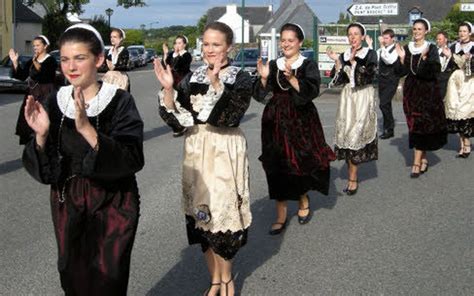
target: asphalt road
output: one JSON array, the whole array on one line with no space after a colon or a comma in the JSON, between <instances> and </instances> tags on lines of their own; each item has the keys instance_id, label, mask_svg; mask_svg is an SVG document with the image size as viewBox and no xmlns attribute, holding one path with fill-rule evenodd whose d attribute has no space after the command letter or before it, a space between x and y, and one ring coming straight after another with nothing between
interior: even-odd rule
<instances>
[{"instance_id":1,"label":"asphalt road","mask_svg":"<svg viewBox=\"0 0 474 296\"><path fill-rule=\"evenodd\" d=\"M269 201L264 173L257 158L260 153L260 121L263 105L253 101L242 123L242 128L248 140L251 176L251 193L253 220L248 243L236 257L234 268L237 288L241 295L474 295L473 156L466 160L454 158L458 143L453 135L444 149L428 154L431 166L428 173L415 180L409 178L412 153L408 148L406 127L400 101L393 104L397 121L395 138L379 142L379 160L360 166L360 188L357 195L349 197L341 193L347 178L344 162L333 162L331 168L331 189L328 196L311 192L311 208L315 214L309 225L299 226L296 217L297 204L290 204L291 222L284 235L275 238L266 234L274 218L274 204ZM130 72L132 91L145 123L145 148L146 166L138 175L141 198L141 218L132 256L129 295L202 295L209 281L203 257L198 246L188 247L186 239L184 218L180 211L180 169L182 157L182 138L175 139L157 114L156 94L158 86L150 69ZM0 164L1 204L0 215L1 231L0 254L0 295L62 295L56 268L56 246L50 214L47 187L35 182L22 168L20 147L13 133L21 98L19 94L0 94L1 145ZM333 127L338 100L338 93L327 92L315 101L321 117L328 143L332 146Z\"/></svg>"}]
</instances>

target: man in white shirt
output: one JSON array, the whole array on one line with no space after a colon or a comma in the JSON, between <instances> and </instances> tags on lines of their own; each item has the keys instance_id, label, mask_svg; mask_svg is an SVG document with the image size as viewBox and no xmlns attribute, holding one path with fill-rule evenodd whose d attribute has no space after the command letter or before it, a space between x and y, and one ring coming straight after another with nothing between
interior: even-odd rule
<instances>
[{"instance_id":1,"label":"man in white shirt","mask_svg":"<svg viewBox=\"0 0 474 296\"><path fill-rule=\"evenodd\" d=\"M399 62L397 51L395 49L395 35L393 29L386 29L378 39L380 44L379 55L379 69L378 80L379 86L378 90L379 94L379 106L383 116L383 132L379 139L388 139L394 137L394 120L392 108L392 101L397 89L400 77L396 70Z\"/></svg>"}]
</instances>

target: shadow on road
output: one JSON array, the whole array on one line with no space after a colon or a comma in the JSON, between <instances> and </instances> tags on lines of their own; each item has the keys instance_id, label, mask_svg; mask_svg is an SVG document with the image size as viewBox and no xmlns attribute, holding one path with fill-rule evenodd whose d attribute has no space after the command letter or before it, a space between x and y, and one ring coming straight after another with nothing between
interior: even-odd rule
<instances>
[{"instance_id":1,"label":"shadow on road","mask_svg":"<svg viewBox=\"0 0 474 296\"><path fill-rule=\"evenodd\" d=\"M172 131L170 127L166 126L163 126L156 128L144 132L144 141L150 140L151 139L171 132Z\"/></svg>"},{"instance_id":2,"label":"shadow on road","mask_svg":"<svg viewBox=\"0 0 474 296\"><path fill-rule=\"evenodd\" d=\"M270 225L275 218L275 209L274 202L269 200L268 196L255 201L251 206L251 210L253 218L252 224L249 231L248 243L240 250L235 259L233 269L234 273L235 287L236 295L240 295L246 280L249 277L261 266L273 257L278 255L280 248L285 236L285 232L279 236L269 236L268 232ZM209 276L204 257L198 245L191 247L186 247L181 254L181 260L161 278L147 294L151 296L156 295L201 295L209 286ZM313 212L323 208L328 209L333 209L337 202L337 189L334 185L334 181L338 176L337 169L331 168L332 175L329 196L324 196L315 192L310 192L311 208ZM288 212L288 219L292 219L297 212L298 202L290 202ZM286 231L292 231L291 228Z\"/></svg>"},{"instance_id":3,"label":"shadow on road","mask_svg":"<svg viewBox=\"0 0 474 296\"><path fill-rule=\"evenodd\" d=\"M22 168L22 162L21 158L19 158L17 159L0 163L0 175L4 175Z\"/></svg>"},{"instance_id":4,"label":"shadow on road","mask_svg":"<svg viewBox=\"0 0 474 296\"><path fill-rule=\"evenodd\" d=\"M390 141L391 146L392 145L397 146L398 149L400 154L404 156L405 160L405 165L411 167L413 163L413 149L410 149L408 143L408 134L406 133L399 137L395 138ZM441 160L438 156L428 151L427 156L427 158L431 166L438 164ZM450 144L448 143L447 147Z\"/></svg>"}]
</instances>

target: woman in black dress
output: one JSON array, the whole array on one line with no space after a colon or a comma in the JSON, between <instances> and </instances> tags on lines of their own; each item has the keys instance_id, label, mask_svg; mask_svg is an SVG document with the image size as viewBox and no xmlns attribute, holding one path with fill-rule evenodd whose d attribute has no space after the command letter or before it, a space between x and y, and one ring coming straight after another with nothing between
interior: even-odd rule
<instances>
[{"instance_id":1,"label":"woman in black dress","mask_svg":"<svg viewBox=\"0 0 474 296\"><path fill-rule=\"evenodd\" d=\"M251 75L237 67L230 65L228 55L233 42L233 30L224 23L217 22L206 25L203 35L203 52L207 63L185 76L176 87L171 66L164 67L157 58L154 63L156 75L163 89L159 94L160 105L169 113L175 116L182 126L187 127L184 140L184 152L182 185L183 189L182 206L186 221L187 236L189 244L200 244L205 256L211 279L211 285L204 295L234 295L234 285L232 275L232 260L242 246L246 245L248 229L252 220L249 197L249 175L246 138L238 126L250 104L252 89Z\"/></svg>"},{"instance_id":2,"label":"woman in black dress","mask_svg":"<svg viewBox=\"0 0 474 296\"><path fill-rule=\"evenodd\" d=\"M284 56L265 64L259 59L257 66L260 77L255 84L253 96L257 101L266 104L262 117L262 154L260 158L266 174L270 198L276 201L277 221L271 226L270 235L280 234L285 228L287 224L287 200L294 200L299 201L298 221L301 225L309 222L311 215L309 198L307 194L308 190L317 190L326 195L328 194L330 173L329 162L335 159L334 153L326 143L323 131L317 110L312 101L319 95L320 79L318 67L314 61L307 59L299 53L304 39L304 33L300 26L289 22L280 29L280 46ZM273 95L269 96L270 91Z\"/></svg>"},{"instance_id":3,"label":"woman in black dress","mask_svg":"<svg viewBox=\"0 0 474 296\"><path fill-rule=\"evenodd\" d=\"M125 71L129 70L128 69L129 63L129 53L127 49L122 45L123 41L126 37L125 33L122 29L116 28L112 28L110 36L110 40L112 47L108 52L106 59L107 66L109 70L103 77L103 81L105 81L116 85L122 89L130 92L130 83L129 78Z\"/></svg>"},{"instance_id":4,"label":"woman in black dress","mask_svg":"<svg viewBox=\"0 0 474 296\"><path fill-rule=\"evenodd\" d=\"M27 98L30 94L37 101L42 103L55 88L54 84L57 67L57 63L55 59L47 53L50 43L46 36L40 35L33 39L33 49L34 53L32 59L28 61L25 65L21 66L18 60L19 56L14 49L10 49L9 56L12 62L13 74L13 78L19 79L28 82L28 88L19 112L16 128L16 133L19 137L19 142L22 146L27 143L32 133L32 132L25 120L24 115L24 110Z\"/></svg>"},{"instance_id":5,"label":"woman in black dress","mask_svg":"<svg viewBox=\"0 0 474 296\"><path fill-rule=\"evenodd\" d=\"M448 132L459 134L460 142L460 149L456 157L461 158L466 158L470 155L471 149L471 145L470 138L474 136L474 75L471 73L474 68L474 43L471 39L473 28L471 22L463 22L458 27L458 41L453 44L450 49L444 51L449 61L447 67L447 71L451 73L447 85L447 90L445 98L445 110L447 118Z\"/></svg>"},{"instance_id":6,"label":"woman in black dress","mask_svg":"<svg viewBox=\"0 0 474 296\"><path fill-rule=\"evenodd\" d=\"M143 124L132 96L112 84L97 82L97 70L104 62L103 43L99 33L90 25L78 24L66 29L59 41L62 70L71 85L63 87L46 99L44 106L29 96L25 108L25 117L28 124L34 131L34 135L24 147L23 164L28 173L39 182L51 186L50 202L58 249L58 267L62 287L66 295L126 295L128 282L131 252L137 228L139 213L139 195L135 174L144 166L143 147Z\"/></svg>"},{"instance_id":7,"label":"woman in black dress","mask_svg":"<svg viewBox=\"0 0 474 296\"><path fill-rule=\"evenodd\" d=\"M174 82L174 88L177 89L177 86L180 82L190 71L190 66L192 61L192 57L190 53L186 50L188 42L187 36L182 35L178 35L175 39L172 53L170 52L166 43L163 44L163 54L165 65L170 65L172 71ZM167 112L163 106L159 106L159 113L162 119L172 128L174 137L179 137L185 134L186 128L180 124L178 120L171 114Z\"/></svg>"},{"instance_id":8,"label":"woman in black dress","mask_svg":"<svg viewBox=\"0 0 474 296\"><path fill-rule=\"evenodd\" d=\"M364 25L360 23L352 23L347 28L347 35L351 47L340 55L327 51L329 57L335 60L334 84L344 84L336 117L335 132L335 149L338 160L346 160L348 171L348 184L343 191L348 195L356 195L358 188L358 168L360 164L378 159L377 130L377 115L376 110L377 102L374 88L372 84L376 74L377 64L377 53L369 47L363 47L362 43L366 35L366 30Z\"/></svg>"},{"instance_id":9,"label":"woman in black dress","mask_svg":"<svg viewBox=\"0 0 474 296\"><path fill-rule=\"evenodd\" d=\"M428 163L426 152L441 149L447 142L447 128L443 100L438 79L441 68L438 51L436 46L426 41L425 37L432 27L427 19L422 18L414 21L412 29L413 35L413 40L403 47L398 44L396 49L399 55L400 63L400 73L407 76L404 83L403 90L403 107L406 118L409 131L409 147L414 149L414 155L412 169L410 174L411 178L417 178L428 170Z\"/></svg>"}]
</instances>

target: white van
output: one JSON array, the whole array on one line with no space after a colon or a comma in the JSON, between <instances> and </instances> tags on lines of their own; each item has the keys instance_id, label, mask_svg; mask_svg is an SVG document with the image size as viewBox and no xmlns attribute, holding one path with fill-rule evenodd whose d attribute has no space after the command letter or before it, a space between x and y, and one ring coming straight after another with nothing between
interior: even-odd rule
<instances>
[{"instance_id":1,"label":"white van","mask_svg":"<svg viewBox=\"0 0 474 296\"><path fill-rule=\"evenodd\" d=\"M132 49L136 49L139 53L140 57L140 66L145 66L147 63L147 52L144 45L131 45L127 47L128 50Z\"/></svg>"}]
</instances>

